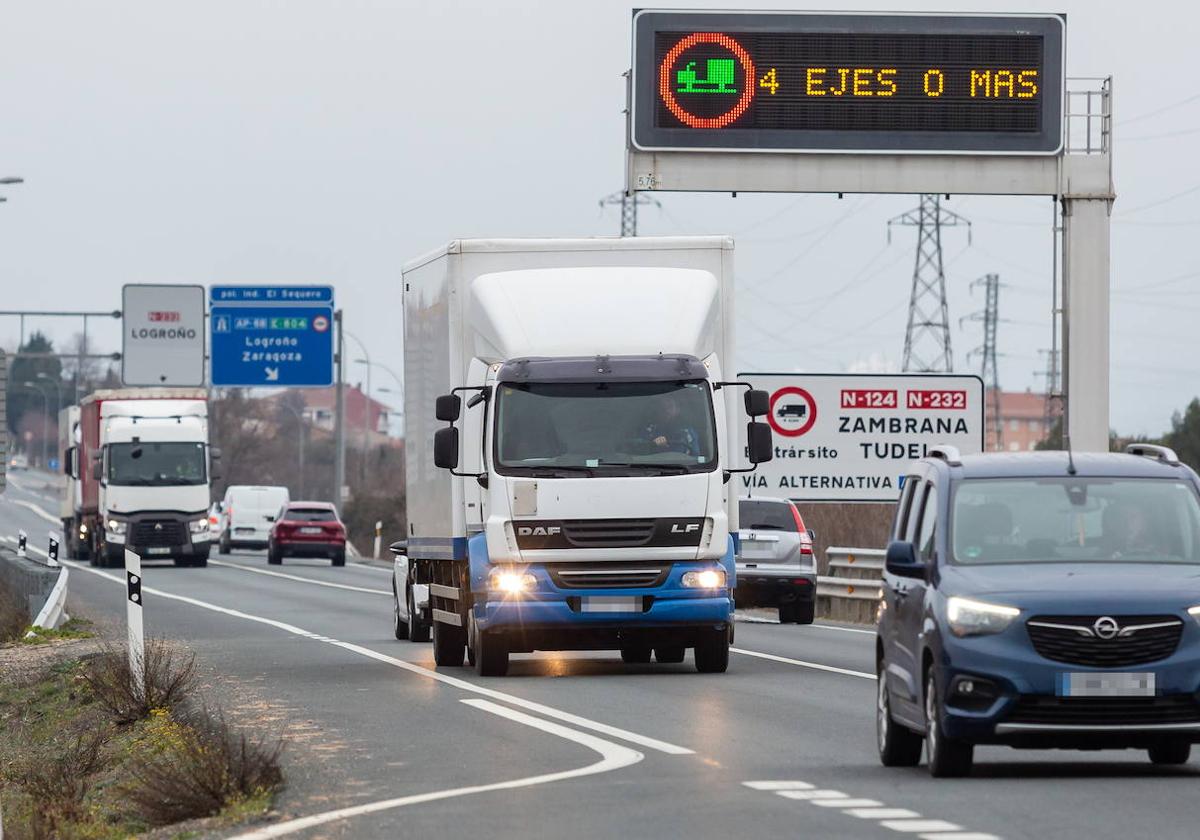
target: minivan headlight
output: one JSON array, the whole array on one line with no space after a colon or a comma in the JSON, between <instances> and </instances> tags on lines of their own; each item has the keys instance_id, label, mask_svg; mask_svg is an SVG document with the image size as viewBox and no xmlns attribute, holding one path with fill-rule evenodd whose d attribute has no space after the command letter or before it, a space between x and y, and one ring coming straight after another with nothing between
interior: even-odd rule
<instances>
[{"instance_id":1,"label":"minivan headlight","mask_svg":"<svg viewBox=\"0 0 1200 840\"><path fill-rule=\"evenodd\" d=\"M947 602L947 617L952 632L958 637L1000 633L1021 613L1017 608L977 601L953 595Z\"/></svg>"},{"instance_id":2,"label":"minivan headlight","mask_svg":"<svg viewBox=\"0 0 1200 840\"><path fill-rule=\"evenodd\" d=\"M1200 605L1191 607L1187 610L1188 614L1200 624Z\"/></svg>"}]
</instances>

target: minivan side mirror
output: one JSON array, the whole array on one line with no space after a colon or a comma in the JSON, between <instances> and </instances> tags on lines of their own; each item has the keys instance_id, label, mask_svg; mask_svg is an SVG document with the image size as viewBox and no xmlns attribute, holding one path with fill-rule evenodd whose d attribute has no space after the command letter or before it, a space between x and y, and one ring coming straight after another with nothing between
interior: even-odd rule
<instances>
[{"instance_id":1,"label":"minivan side mirror","mask_svg":"<svg viewBox=\"0 0 1200 840\"><path fill-rule=\"evenodd\" d=\"M773 443L771 430L768 424L762 422L752 421L747 424L747 438L748 460L755 465L773 460Z\"/></svg>"},{"instance_id":2,"label":"minivan side mirror","mask_svg":"<svg viewBox=\"0 0 1200 840\"><path fill-rule=\"evenodd\" d=\"M461 412L461 398L456 394L448 394L437 397L435 403L435 410L436 418L440 421L453 423L459 419Z\"/></svg>"},{"instance_id":3,"label":"minivan side mirror","mask_svg":"<svg viewBox=\"0 0 1200 840\"><path fill-rule=\"evenodd\" d=\"M439 468L453 470L457 468L459 460L459 429L453 426L436 430L434 437L434 465ZM444 398L439 397L439 402ZM458 400L457 395L453 399Z\"/></svg>"},{"instance_id":4,"label":"minivan side mirror","mask_svg":"<svg viewBox=\"0 0 1200 840\"><path fill-rule=\"evenodd\" d=\"M888 573L901 577L924 579L926 572L926 565L917 559L916 548L913 543L905 541L892 541L887 548L885 558L885 566Z\"/></svg>"},{"instance_id":5,"label":"minivan side mirror","mask_svg":"<svg viewBox=\"0 0 1200 840\"><path fill-rule=\"evenodd\" d=\"M396 541L389 545L389 550L393 555L402 556L406 554L407 550L407 542L402 540L400 541Z\"/></svg>"},{"instance_id":6,"label":"minivan side mirror","mask_svg":"<svg viewBox=\"0 0 1200 840\"><path fill-rule=\"evenodd\" d=\"M747 415L753 418L761 417L767 415L770 410L770 401L769 394L763 390L749 389L744 396L745 408Z\"/></svg>"}]
</instances>

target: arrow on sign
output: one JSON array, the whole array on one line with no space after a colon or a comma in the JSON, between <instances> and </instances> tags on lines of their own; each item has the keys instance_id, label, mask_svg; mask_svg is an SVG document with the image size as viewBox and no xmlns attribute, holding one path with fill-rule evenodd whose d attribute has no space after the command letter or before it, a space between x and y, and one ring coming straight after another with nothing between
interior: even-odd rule
<instances>
[{"instance_id":1,"label":"arrow on sign","mask_svg":"<svg viewBox=\"0 0 1200 840\"><path fill-rule=\"evenodd\" d=\"M278 381L279 375L279 368L265 367L264 369L267 382L268 381Z\"/></svg>"}]
</instances>

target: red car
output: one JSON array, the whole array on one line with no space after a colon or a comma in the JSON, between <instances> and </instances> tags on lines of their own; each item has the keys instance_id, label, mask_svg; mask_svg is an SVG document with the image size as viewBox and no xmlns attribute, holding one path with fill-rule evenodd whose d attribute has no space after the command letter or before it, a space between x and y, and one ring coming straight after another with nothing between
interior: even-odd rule
<instances>
[{"instance_id":1,"label":"red car","mask_svg":"<svg viewBox=\"0 0 1200 840\"><path fill-rule=\"evenodd\" d=\"M283 557L328 557L334 566L345 566L346 532L333 504L322 502L292 501L282 508L271 529L268 541L268 564L281 564Z\"/></svg>"}]
</instances>

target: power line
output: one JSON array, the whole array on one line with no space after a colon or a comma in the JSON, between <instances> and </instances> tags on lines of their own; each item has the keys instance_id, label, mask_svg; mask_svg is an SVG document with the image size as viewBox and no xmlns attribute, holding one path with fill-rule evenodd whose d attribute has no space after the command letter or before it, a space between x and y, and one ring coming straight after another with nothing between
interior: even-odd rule
<instances>
[{"instance_id":1,"label":"power line","mask_svg":"<svg viewBox=\"0 0 1200 840\"><path fill-rule=\"evenodd\" d=\"M1129 118L1118 121L1116 125L1121 126L1151 118L1158 115L1188 104L1194 101L1200 100L1200 94L1194 94L1187 97L1154 110Z\"/></svg>"},{"instance_id":2,"label":"power line","mask_svg":"<svg viewBox=\"0 0 1200 840\"><path fill-rule=\"evenodd\" d=\"M1151 202L1131 208L1125 209L1114 215L1120 216L1124 216L1139 212L1159 206L1200 191L1200 183L1179 192Z\"/></svg>"}]
</instances>

